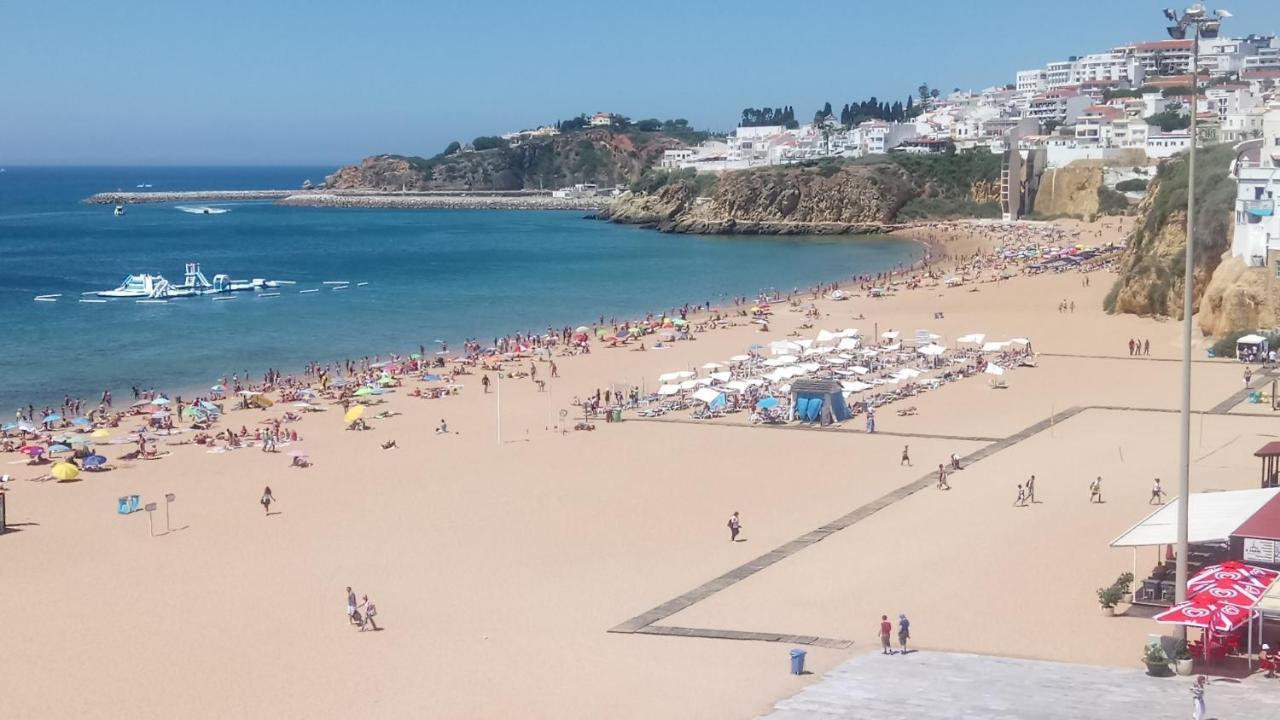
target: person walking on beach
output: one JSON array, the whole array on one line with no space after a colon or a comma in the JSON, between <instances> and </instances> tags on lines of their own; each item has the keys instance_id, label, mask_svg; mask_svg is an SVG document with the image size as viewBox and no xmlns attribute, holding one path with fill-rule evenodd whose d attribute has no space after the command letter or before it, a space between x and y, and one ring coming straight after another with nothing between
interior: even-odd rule
<instances>
[{"instance_id":1,"label":"person walking on beach","mask_svg":"<svg viewBox=\"0 0 1280 720\"><path fill-rule=\"evenodd\" d=\"M1246 367L1243 374L1243 379L1244 387L1249 388L1252 377L1252 372L1250 367Z\"/></svg>"},{"instance_id":2,"label":"person walking on beach","mask_svg":"<svg viewBox=\"0 0 1280 720\"><path fill-rule=\"evenodd\" d=\"M1129 353L1130 357L1135 355L1135 347L1137 344L1135 340L1131 338L1128 343Z\"/></svg>"},{"instance_id":3,"label":"person walking on beach","mask_svg":"<svg viewBox=\"0 0 1280 720\"><path fill-rule=\"evenodd\" d=\"M1151 494L1151 499L1149 500L1149 504L1163 504L1163 498L1165 494L1162 488L1160 479L1156 478L1154 481Z\"/></svg>"},{"instance_id":4,"label":"person walking on beach","mask_svg":"<svg viewBox=\"0 0 1280 720\"><path fill-rule=\"evenodd\" d=\"M888 655L892 655L893 651L891 645L891 639L893 626L886 615L882 615L881 621L879 627L879 635L882 647L882 654Z\"/></svg>"},{"instance_id":5,"label":"person walking on beach","mask_svg":"<svg viewBox=\"0 0 1280 720\"><path fill-rule=\"evenodd\" d=\"M910 635L910 622L905 614L900 614L898 624L898 637L902 655L907 654L907 646Z\"/></svg>"},{"instance_id":6,"label":"person walking on beach","mask_svg":"<svg viewBox=\"0 0 1280 720\"><path fill-rule=\"evenodd\" d=\"M728 521L727 526L730 530L731 542L735 542L741 530L741 523L738 511L734 511Z\"/></svg>"},{"instance_id":7,"label":"person walking on beach","mask_svg":"<svg viewBox=\"0 0 1280 720\"><path fill-rule=\"evenodd\" d=\"M1143 343L1143 350L1142 354L1146 356L1150 356L1150 342L1147 338Z\"/></svg>"},{"instance_id":8,"label":"person walking on beach","mask_svg":"<svg viewBox=\"0 0 1280 720\"><path fill-rule=\"evenodd\" d=\"M1205 700L1205 691L1207 679L1205 675L1199 675L1190 689L1193 702L1193 720L1204 720L1206 711Z\"/></svg>"},{"instance_id":9,"label":"person walking on beach","mask_svg":"<svg viewBox=\"0 0 1280 720\"><path fill-rule=\"evenodd\" d=\"M483 390L484 394L488 394L489 390L490 383L489 376L486 374L481 376L481 383Z\"/></svg>"},{"instance_id":10,"label":"person walking on beach","mask_svg":"<svg viewBox=\"0 0 1280 720\"><path fill-rule=\"evenodd\" d=\"M940 490L950 490L951 488L947 480L947 474L945 468L942 464L938 464L938 469L937 488Z\"/></svg>"},{"instance_id":11,"label":"person walking on beach","mask_svg":"<svg viewBox=\"0 0 1280 720\"><path fill-rule=\"evenodd\" d=\"M549 361L550 377L553 378L559 378L557 364L553 360Z\"/></svg>"},{"instance_id":12,"label":"person walking on beach","mask_svg":"<svg viewBox=\"0 0 1280 720\"><path fill-rule=\"evenodd\" d=\"M1031 475L1025 486L1026 487L1027 503L1033 504L1036 502L1035 497L1035 476Z\"/></svg>"},{"instance_id":13,"label":"person walking on beach","mask_svg":"<svg viewBox=\"0 0 1280 720\"><path fill-rule=\"evenodd\" d=\"M346 589L347 593L347 615L351 624L357 624L357 620L358 616L357 611L357 603L356 596L351 587L349 585Z\"/></svg>"},{"instance_id":14,"label":"person walking on beach","mask_svg":"<svg viewBox=\"0 0 1280 720\"><path fill-rule=\"evenodd\" d=\"M264 508L265 514L270 514L269 508L271 503L275 501L270 487L266 486L260 499L260 503Z\"/></svg>"},{"instance_id":15,"label":"person walking on beach","mask_svg":"<svg viewBox=\"0 0 1280 720\"><path fill-rule=\"evenodd\" d=\"M909 455L909 446L904 445L901 456L900 466L905 464L910 468L912 464Z\"/></svg>"},{"instance_id":16,"label":"person walking on beach","mask_svg":"<svg viewBox=\"0 0 1280 720\"><path fill-rule=\"evenodd\" d=\"M874 434L875 430L875 418L874 411L868 408L866 418L866 432L869 434Z\"/></svg>"},{"instance_id":17,"label":"person walking on beach","mask_svg":"<svg viewBox=\"0 0 1280 720\"><path fill-rule=\"evenodd\" d=\"M364 611L364 622L360 628L361 632L367 630L370 625L375 632L379 630L374 619L377 614L377 610L375 604L371 601L367 595L363 595L363 601L360 606Z\"/></svg>"},{"instance_id":18,"label":"person walking on beach","mask_svg":"<svg viewBox=\"0 0 1280 720\"><path fill-rule=\"evenodd\" d=\"M1017 496L1014 505L1016 507L1026 507L1026 496L1024 488L1022 484L1017 485Z\"/></svg>"},{"instance_id":19,"label":"person walking on beach","mask_svg":"<svg viewBox=\"0 0 1280 720\"><path fill-rule=\"evenodd\" d=\"M1102 503L1102 477L1098 476L1090 485L1090 502Z\"/></svg>"}]
</instances>

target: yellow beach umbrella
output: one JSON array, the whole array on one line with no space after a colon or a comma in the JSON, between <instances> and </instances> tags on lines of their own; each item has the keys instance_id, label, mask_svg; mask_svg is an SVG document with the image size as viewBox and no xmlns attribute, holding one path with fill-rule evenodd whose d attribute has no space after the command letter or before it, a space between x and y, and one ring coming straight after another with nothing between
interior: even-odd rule
<instances>
[{"instance_id":1,"label":"yellow beach umbrella","mask_svg":"<svg viewBox=\"0 0 1280 720\"><path fill-rule=\"evenodd\" d=\"M79 470L75 465L65 462L61 462L52 466L50 472L52 476L61 481L67 481L75 479L79 475Z\"/></svg>"},{"instance_id":2,"label":"yellow beach umbrella","mask_svg":"<svg viewBox=\"0 0 1280 720\"><path fill-rule=\"evenodd\" d=\"M365 406L361 405L355 405L348 409L344 416L344 422L348 424L352 423L361 418L365 410Z\"/></svg>"},{"instance_id":3,"label":"yellow beach umbrella","mask_svg":"<svg viewBox=\"0 0 1280 720\"><path fill-rule=\"evenodd\" d=\"M90 435L90 437L95 438L105 438L110 436L110 432L104 428L100 428L93 431Z\"/></svg>"}]
</instances>

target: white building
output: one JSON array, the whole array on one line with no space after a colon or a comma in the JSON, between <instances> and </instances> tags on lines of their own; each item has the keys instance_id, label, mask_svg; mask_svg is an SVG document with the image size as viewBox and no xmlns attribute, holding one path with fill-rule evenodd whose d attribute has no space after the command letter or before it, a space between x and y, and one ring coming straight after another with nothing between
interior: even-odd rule
<instances>
[{"instance_id":1,"label":"white building","mask_svg":"<svg viewBox=\"0 0 1280 720\"><path fill-rule=\"evenodd\" d=\"M1048 89L1047 72L1045 69L1035 69L1016 72L1015 90L1022 93L1030 93L1037 94Z\"/></svg>"},{"instance_id":2,"label":"white building","mask_svg":"<svg viewBox=\"0 0 1280 720\"><path fill-rule=\"evenodd\" d=\"M1085 55L1077 60L1072 67L1072 84L1116 82L1124 82L1136 87L1140 85L1145 77L1145 67L1134 58L1121 51L1108 52Z\"/></svg>"},{"instance_id":3,"label":"white building","mask_svg":"<svg viewBox=\"0 0 1280 720\"><path fill-rule=\"evenodd\" d=\"M676 169L682 167L696 156L696 150L693 148L685 147L665 150L661 161L660 162L660 167L666 169Z\"/></svg>"},{"instance_id":4,"label":"white building","mask_svg":"<svg viewBox=\"0 0 1280 720\"><path fill-rule=\"evenodd\" d=\"M748 165L755 163L762 163L767 160L769 147L772 139L782 136L786 130L784 126L759 126L755 127L737 127L734 133L727 138L727 154L729 162L744 162Z\"/></svg>"},{"instance_id":5,"label":"white building","mask_svg":"<svg viewBox=\"0 0 1280 720\"><path fill-rule=\"evenodd\" d=\"M608 126L612 125L614 116L614 113L602 112L595 112L589 121L589 125L593 127Z\"/></svg>"},{"instance_id":6,"label":"white building","mask_svg":"<svg viewBox=\"0 0 1280 720\"><path fill-rule=\"evenodd\" d=\"M1041 122L1053 122L1059 124L1069 124L1075 121L1092 103L1089 97L1080 95L1076 90L1069 88L1061 88L1040 94L1031 100L1024 116L1036 119Z\"/></svg>"},{"instance_id":7,"label":"white building","mask_svg":"<svg viewBox=\"0 0 1280 720\"><path fill-rule=\"evenodd\" d=\"M1077 58L1073 57L1067 60L1048 63L1046 67L1046 88L1053 89L1069 85L1073 82L1074 71Z\"/></svg>"},{"instance_id":8,"label":"white building","mask_svg":"<svg viewBox=\"0 0 1280 720\"><path fill-rule=\"evenodd\" d=\"M1185 131L1175 131L1168 133L1151 133L1147 139L1146 148L1147 155L1152 158L1166 158L1189 149L1189 133Z\"/></svg>"},{"instance_id":9,"label":"white building","mask_svg":"<svg viewBox=\"0 0 1280 720\"><path fill-rule=\"evenodd\" d=\"M1251 266L1271 266L1280 278L1280 263L1275 256L1280 250L1280 216L1276 215L1277 181L1280 177L1280 103L1272 103L1263 116L1262 138L1242 143L1231 173L1237 180L1237 195L1235 225L1232 243L1232 256L1244 258Z\"/></svg>"}]
</instances>

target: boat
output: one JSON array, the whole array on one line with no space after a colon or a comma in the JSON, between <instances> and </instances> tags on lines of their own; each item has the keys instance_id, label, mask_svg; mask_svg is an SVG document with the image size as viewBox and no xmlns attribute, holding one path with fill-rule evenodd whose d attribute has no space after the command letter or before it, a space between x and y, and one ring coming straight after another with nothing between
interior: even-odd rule
<instances>
[{"instance_id":1,"label":"boat","mask_svg":"<svg viewBox=\"0 0 1280 720\"><path fill-rule=\"evenodd\" d=\"M215 301L221 301L236 300L235 296L218 296L218 297L211 298Z\"/></svg>"},{"instance_id":2,"label":"boat","mask_svg":"<svg viewBox=\"0 0 1280 720\"><path fill-rule=\"evenodd\" d=\"M124 205L116 205L114 208L114 215L118 217L125 215L126 211Z\"/></svg>"},{"instance_id":3,"label":"boat","mask_svg":"<svg viewBox=\"0 0 1280 720\"><path fill-rule=\"evenodd\" d=\"M323 281L323 285L348 285L351 283L348 281Z\"/></svg>"},{"instance_id":4,"label":"boat","mask_svg":"<svg viewBox=\"0 0 1280 720\"><path fill-rule=\"evenodd\" d=\"M277 292L270 292L268 293L261 293L256 296L259 298L264 298L277 297L281 294Z\"/></svg>"},{"instance_id":5,"label":"boat","mask_svg":"<svg viewBox=\"0 0 1280 720\"><path fill-rule=\"evenodd\" d=\"M59 294L49 294L45 295L41 295L35 296L34 300L41 302L56 302L62 296Z\"/></svg>"},{"instance_id":6,"label":"boat","mask_svg":"<svg viewBox=\"0 0 1280 720\"><path fill-rule=\"evenodd\" d=\"M319 292L319 289L306 289L298 291L300 295L301 294L315 293Z\"/></svg>"},{"instance_id":7,"label":"boat","mask_svg":"<svg viewBox=\"0 0 1280 720\"><path fill-rule=\"evenodd\" d=\"M81 303L92 304L104 304L108 302L107 300L97 299L92 299L82 298L77 301Z\"/></svg>"},{"instance_id":8,"label":"boat","mask_svg":"<svg viewBox=\"0 0 1280 720\"><path fill-rule=\"evenodd\" d=\"M117 289L85 293L105 298L134 298L165 299L206 295L216 295L244 291L260 291L265 288L274 288L284 284L293 285L294 281L277 281L255 278L248 280L235 280L226 274L216 274L211 281L202 273L199 262L187 262L183 281L177 284L171 283L162 276L145 274L127 276Z\"/></svg>"},{"instance_id":9,"label":"boat","mask_svg":"<svg viewBox=\"0 0 1280 720\"><path fill-rule=\"evenodd\" d=\"M363 287L368 285L370 283L366 282L360 282L355 284L358 287Z\"/></svg>"},{"instance_id":10,"label":"boat","mask_svg":"<svg viewBox=\"0 0 1280 720\"><path fill-rule=\"evenodd\" d=\"M135 303L144 304L167 304L169 300L161 299L139 299L134 301Z\"/></svg>"}]
</instances>

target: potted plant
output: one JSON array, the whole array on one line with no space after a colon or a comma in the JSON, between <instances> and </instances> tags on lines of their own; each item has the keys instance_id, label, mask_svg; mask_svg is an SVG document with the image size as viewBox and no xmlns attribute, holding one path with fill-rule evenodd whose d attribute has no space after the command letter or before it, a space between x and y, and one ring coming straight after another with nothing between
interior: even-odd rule
<instances>
[{"instance_id":1,"label":"potted plant","mask_svg":"<svg viewBox=\"0 0 1280 720\"><path fill-rule=\"evenodd\" d=\"M1154 677L1164 677L1170 675L1169 662L1169 658L1162 648L1157 644L1148 644L1144 653L1143 661L1147 668L1147 674Z\"/></svg>"},{"instance_id":2,"label":"potted plant","mask_svg":"<svg viewBox=\"0 0 1280 720\"><path fill-rule=\"evenodd\" d=\"M1119 576L1111 586L1097 589L1098 599L1103 612L1108 615L1114 615L1115 606L1123 601L1129 594L1130 586L1133 581L1133 574L1126 572Z\"/></svg>"},{"instance_id":3,"label":"potted plant","mask_svg":"<svg viewBox=\"0 0 1280 720\"><path fill-rule=\"evenodd\" d=\"M1193 658L1188 648L1187 640L1183 639L1178 641L1175 651L1174 657L1175 671L1180 676L1190 676L1193 671Z\"/></svg>"}]
</instances>

